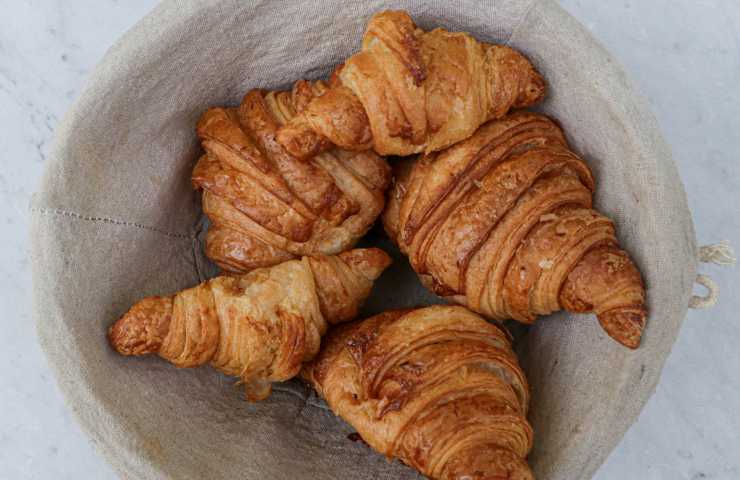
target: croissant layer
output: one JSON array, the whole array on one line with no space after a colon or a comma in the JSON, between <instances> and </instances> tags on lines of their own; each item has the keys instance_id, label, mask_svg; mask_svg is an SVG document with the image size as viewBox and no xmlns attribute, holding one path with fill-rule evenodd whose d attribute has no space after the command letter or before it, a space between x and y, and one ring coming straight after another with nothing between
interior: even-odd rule
<instances>
[{"instance_id":1,"label":"croissant layer","mask_svg":"<svg viewBox=\"0 0 740 480\"><path fill-rule=\"evenodd\" d=\"M245 385L248 400L261 400L269 395L272 382L288 380L298 373L302 363L315 356L328 325L356 317L360 304L368 297L374 281L390 263L390 258L380 249L355 249L336 256L317 256L288 261L272 267L256 269L246 275L217 277L171 296L148 297L137 303L109 329L108 338L112 347L122 355L139 355L155 353L178 367L194 367L208 363L225 374L239 377Z\"/></svg>"},{"instance_id":2,"label":"croissant layer","mask_svg":"<svg viewBox=\"0 0 740 480\"><path fill-rule=\"evenodd\" d=\"M391 311L335 329L325 340L321 353L303 368L302 375L326 400L332 410L351 424L371 447L390 458L397 458L432 479L533 479L525 459L532 446L533 432L526 419L529 397L527 382L512 350L508 333L460 306L434 306L421 309Z\"/></svg>"},{"instance_id":3,"label":"croissant layer","mask_svg":"<svg viewBox=\"0 0 740 480\"><path fill-rule=\"evenodd\" d=\"M416 26L408 13L401 11L384 11L372 16L363 38L361 51L348 58L334 73L330 87L308 103L305 109L280 129L277 139L290 153L299 158L309 158L333 144L349 150L363 150L372 148L381 155L407 155L415 153L437 151L468 137L485 121L503 116L512 108L532 105L544 97L545 82L525 57L509 47L482 43L465 33L449 31L439 28L426 32Z\"/></svg>"},{"instance_id":4,"label":"croissant layer","mask_svg":"<svg viewBox=\"0 0 740 480\"><path fill-rule=\"evenodd\" d=\"M203 209L212 224L206 238L206 254L226 272L243 273L254 268L269 266L304 255L335 254L352 247L370 227L383 209L384 193L390 181L390 169L385 161L373 152L351 152L335 149L324 152L308 162L297 160L276 142L277 129L307 106L310 100L329 89L324 82L299 81L288 91L269 92L254 90L247 93L237 108L212 108L205 112L198 123L197 131L205 151L192 172L192 180L195 187L203 191Z\"/></svg>"},{"instance_id":5,"label":"croissant layer","mask_svg":"<svg viewBox=\"0 0 740 480\"><path fill-rule=\"evenodd\" d=\"M640 273L626 252L620 249L613 222L592 208L594 180L589 167L570 150L560 128L548 118L534 113L518 112L483 125L471 138L443 151L399 163L383 220L387 232L407 255L423 282L437 293L492 318L533 322L537 316L563 309L574 312L594 312L606 333L629 348L637 348L646 322L645 292Z\"/></svg>"}]
</instances>

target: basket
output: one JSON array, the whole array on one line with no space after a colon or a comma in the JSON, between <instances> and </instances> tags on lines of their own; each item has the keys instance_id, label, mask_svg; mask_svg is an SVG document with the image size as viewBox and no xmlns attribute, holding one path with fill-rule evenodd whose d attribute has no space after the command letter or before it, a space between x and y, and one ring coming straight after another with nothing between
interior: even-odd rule
<instances>
[{"instance_id":1,"label":"basket","mask_svg":"<svg viewBox=\"0 0 740 480\"><path fill-rule=\"evenodd\" d=\"M525 52L549 82L549 96L540 109L560 121L573 147L592 167L597 181L596 206L616 221L621 245L632 254L646 280L650 316L640 349L631 352L607 338L593 318L562 313L542 320L522 335L517 345L532 387L531 421L535 430L535 447L529 459L539 479L590 479L636 418L656 386L687 309L696 272L697 249L685 193L669 151L644 100L638 96L617 63L584 28L552 0L314 1L184 1L166 0L117 42L91 76L87 87L57 131L54 152L32 206L32 261L39 338L70 407L101 453L124 478L231 479L411 479L419 476L398 462L388 462L361 443L347 440L352 428L334 416L310 390L296 381L278 385L269 401L249 405L230 379L210 369L179 370L155 358L122 359L107 346L105 329L142 296L172 292L194 284L216 273L202 252L203 218L188 176L200 151L193 127L206 106L237 103L248 89L285 87L298 78L321 78L357 47L370 14L387 7L407 9L421 27L468 31L483 41L509 44ZM433 302L397 251L395 265L381 280L365 310L367 315L388 308ZM392 249L378 231L364 241Z\"/></svg>"}]
</instances>

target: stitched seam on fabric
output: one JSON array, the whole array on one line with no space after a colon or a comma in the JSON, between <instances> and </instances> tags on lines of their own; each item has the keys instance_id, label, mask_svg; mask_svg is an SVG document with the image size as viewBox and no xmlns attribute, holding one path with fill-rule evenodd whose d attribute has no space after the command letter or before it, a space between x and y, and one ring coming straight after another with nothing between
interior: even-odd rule
<instances>
[{"instance_id":1,"label":"stitched seam on fabric","mask_svg":"<svg viewBox=\"0 0 740 480\"><path fill-rule=\"evenodd\" d=\"M516 24L512 29L508 37L504 43L504 45L509 46L511 40L525 21L526 21L531 11L536 3L538 3L538 0L532 0L526 8L524 12L521 17Z\"/></svg>"},{"instance_id":2,"label":"stitched seam on fabric","mask_svg":"<svg viewBox=\"0 0 740 480\"><path fill-rule=\"evenodd\" d=\"M30 211L49 216L63 216L96 223L105 223L122 226L126 226L138 228L170 237L175 238L192 240L195 236L186 234L170 232L159 228L145 225L134 222L125 221L108 217L92 216L88 216L73 212L60 209L51 209L35 207L30 207Z\"/></svg>"},{"instance_id":3,"label":"stitched seam on fabric","mask_svg":"<svg viewBox=\"0 0 740 480\"><path fill-rule=\"evenodd\" d=\"M199 265L199 261L198 250L200 247L199 237L203 230L203 218L201 217L197 223L195 231L192 236L192 246L193 264L200 283L206 280L202 273Z\"/></svg>"}]
</instances>

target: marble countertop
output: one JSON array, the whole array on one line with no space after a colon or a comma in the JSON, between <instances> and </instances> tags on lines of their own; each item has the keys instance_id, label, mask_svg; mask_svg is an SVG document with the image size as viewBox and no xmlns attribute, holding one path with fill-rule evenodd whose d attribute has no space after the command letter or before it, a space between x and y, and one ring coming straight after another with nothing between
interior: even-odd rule
<instances>
[{"instance_id":1,"label":"marble countertop","mask_svg":"<svg viewBox=\"0 0 740 480\"><path fill-rule=\"evenodd\" d=\"M0 0L0 143L0 224L5 228L0 240L0 308L4 315L0 335L0 478L19 479L116 478L113 472L96 453L67 410L38 345L31 310L31 278L26 252L28 241L28 203L41 175L55 126L81 90L87 74L115 39L156 5L156 0L38 0L32 1ZM740 3L733 0L621 0L617 2L562 0L562 4L588 27L624 65L641 91L647 96L673 152L686 187L700 245L726 239L740 246ZM740 324L736 316L740 308L738 271L703 265L700 272L709 274L723 287L719 305L712 310L690 311L655 393L636 423L596 476L596 480L625 479L669 480L740 479Z\"/></svg>"}]
</instances>

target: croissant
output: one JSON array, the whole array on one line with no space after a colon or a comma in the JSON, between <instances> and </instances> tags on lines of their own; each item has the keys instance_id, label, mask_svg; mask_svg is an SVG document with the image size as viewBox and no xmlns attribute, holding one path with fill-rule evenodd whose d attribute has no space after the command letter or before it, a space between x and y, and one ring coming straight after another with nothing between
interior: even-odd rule
<instances>
[{"instance_id":1,"label":"croissant","mask_svg":"<svg viewBox=\"0 0 740 480\"><path fill-rule=\"evenodd\" d=\"M226 272L243 273L254 268L273 265L302 255L335 254L352 247L374 222L384 207L384 193L390 181L390 169L385 160L372 152L350 152L336 149L322 153L309 162L300 161L287 153L275 140L277 129L304 108L312 98L327 90L326 83L298 81L290 91L268 92L257 90L249 91L238 108L212 108L204 113L196 128L206 153L199 160L192 173L194 187L203 191L202 199L203 209L212 222L206 238L206 254Z\"/></svg>"},{"instance_id":2,"label":"croissant","mask_svg":"<svg viewBox=\"0 0 740 480\"><path fill-rule=\"evenodd\" d=\"M439 28L426 32L416 26L408 13L401 11L384 11L372 16L363 38L361 51L352 56L333 73L329 90L311 101L304 110L279 130L278 140L288 152L299 158L309 158L333 144L348 150L362 150L371 148L381 155L407 155L415 153L437 151L468 137L485 121L505 115L511 108L530 106L542 99L545 91L545 81L525 57L509 47L479 42L467 33L449 31Z\"/></svg>"},{"instance_id":3,"label":"croissant","mask_svg":"<svg viewBox=\"0 0 740 480\"><path fill-rule=\"evenodd\" d=\"M136 304L108 330L108 339L113 348L122 355L140 355L155 353L178 367L194 367L208 363L225 374L239 377L246 387L247 399L254 401L266 398L271 393L271 383L292 378L299 372L301 363L315 356L328 323L336 323L355 318L360 305L369 295L373 282L390 263L390 258L380 249L355 249L336 256L318 256L292 260L267 268L257 269L243 276L220 276L171 296L146 298Z\"/></svg>"},{"instance_id":4,"label":"croissant","mask_svg":"<svg viewBox=\"0 0 740 480\"><path fill-rule=\"evenodd\" d=\"M497 319L512 318L525 323L532 323L537 316L563 309L573 312L594 312L604 330L618 342L630 348L637 348L646 322L645 290L640 273L626 252L619 247L613 222L592 209L593 176L586 164L569 149L561 129L546 117L534 113L518 112L483 126L469 139L439 153L423 156L415 162L408 161L399 166L383 221L389 235L410 258L410 263L425 284L437 293L484 315Z\"/></svg>"},{"instance_id":5,"label":"croissant","mask_svg":"<svg viewBox=\"0 0 740 480\"><path fill-rule=\"evenodd\" d=\"M334 412L351 424L366 443L389 458L395 457L432 479L503 479L522 480L534 478L525 460L532 446L533 432L526 419L529 397L527 381L512 350L508 333L460 306L433 306L421 309L391 311L337 328L328 335L318 356L302 368L301 376L313 385Z\"/></svg>"}]
</instances>

